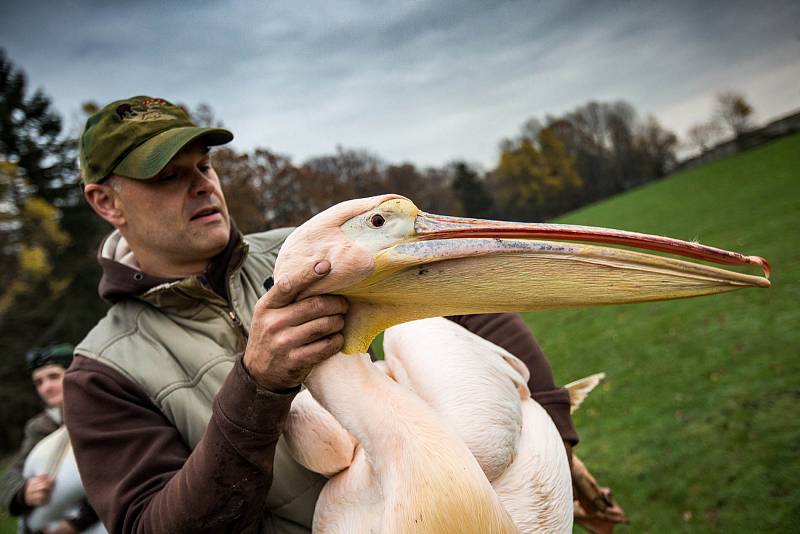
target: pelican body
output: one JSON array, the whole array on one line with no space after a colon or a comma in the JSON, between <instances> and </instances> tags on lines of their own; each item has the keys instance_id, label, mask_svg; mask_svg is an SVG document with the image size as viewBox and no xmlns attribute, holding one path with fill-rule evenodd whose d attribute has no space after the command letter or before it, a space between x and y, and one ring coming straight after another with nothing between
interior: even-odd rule
<instances>
[{"instance_id":1,"label":"pelican body","mask_svg":"<svg viewBox=\"0 0 800 534\"><path fill-rule=\"evenodd\" d=\"M361 485L370 489L361 495L378 494L382 497L376 509L367 513L360 513L346 522L327 522L327 529L321 528L319 516L325 512L319 509L327 500L329 516L341 507L340 499L319 499L314 523L315 531L324 532L446 533L517 533L515 525L469 449L453 430L417 396L389 378L370 362L368 354L350 356L339 353L316 367L308 377L306 385L311 393L356 439L368 464L363 467L369 480Z\"/></svg>"}]
</instances>

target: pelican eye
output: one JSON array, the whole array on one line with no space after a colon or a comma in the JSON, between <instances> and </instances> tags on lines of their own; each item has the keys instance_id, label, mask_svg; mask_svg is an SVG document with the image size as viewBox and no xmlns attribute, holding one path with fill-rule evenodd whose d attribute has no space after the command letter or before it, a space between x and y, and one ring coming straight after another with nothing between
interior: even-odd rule
<instances>
[{"instance_id":1,"label":"pelican eye","mask_svg":"<svg viewBox=\"0 0 800 534\"><path fill-rule=\"evenodd\" d=\"M374 227L375 228L379 228L383 226L385 222L385 218L382 215L378 214L373 214L370 219L370 225Z\"/></svg>"}]
</instances>

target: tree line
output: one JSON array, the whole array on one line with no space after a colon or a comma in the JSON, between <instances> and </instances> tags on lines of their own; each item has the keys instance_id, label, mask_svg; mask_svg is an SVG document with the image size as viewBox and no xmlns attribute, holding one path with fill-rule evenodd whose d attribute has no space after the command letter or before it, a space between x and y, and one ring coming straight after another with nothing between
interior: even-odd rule
<instances>
[{"instance_id":1,"label":"tree line","mask_svg":"<svg viewBox=\"0 0 800 534\"><path fill-rule=\"evenodd\" d=\"M651 117L640 119L632 106L626 102L606 103L592 102L562 116L548 116L543 123L536 119L526 120L518 136L501 141L498 164L488 171L465 161L455 161L441 167L418 168L412 163L391 164L367 150L338 147L335 153L312 158L296 165L289 157L261 147L244 153L225 147L214 152L214 163L227 194L231 211L241 230L246 232L272 227L296 225L329 206L346 199L390 192L407 196L427 211L474 217L526 221L544 220L664 176L676 162L677 138ZM202 114L204 124L221 126L206 105Z\"/></svg>"},{"instance_id":2,"label":"tree line","mask_svg":"<svg viewBox=\"0 0 800 534\"><path fill-rule=\"evenodd\" d=\"M676 162L677 138L651 117L641 117L629 102L591 102L562 115L527 119L518 134L500 142L498 162L491 170L460 160L438 167L419 168L412 163L389 163L368 150L339 147L334 152L298 163L265 147L242 152L225 146L213 151L214 164L223 183L232 216L243 233L299 224L325 208L345 199L388 193L404 194L428 212L522 221L543 220L664 176ZM96 259L97 244L111 228L91 211L82 198L77 160L78 133L65 132L63 122L41 89L31 92L25 75L0 48L0 334L5 354L0 363L0 415L5 431L0 434L0 450L8 450L19 442L23 422L39 407L22 357L29 348L64 341L77 343L104 313L107 305L97 297L96 288L100 274ZM199 124L221 126L209 105L189 110ZM97 104L87 103L82 111L87 114L97 110Z\"/></svg>"}]
</instances>

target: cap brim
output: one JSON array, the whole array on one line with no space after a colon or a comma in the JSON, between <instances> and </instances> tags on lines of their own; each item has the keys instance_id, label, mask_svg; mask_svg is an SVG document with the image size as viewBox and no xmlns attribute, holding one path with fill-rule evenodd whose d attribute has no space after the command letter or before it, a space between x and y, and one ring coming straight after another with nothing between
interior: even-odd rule
<instances>
[{"instance_id":1,"label":"cap brim","mask_svg":"<svg viewBox=\"0 0 800 534\"><path fill-rule=\"evenodd\" d=\"M169 129L152 137L134 149L112 170L113 174L136 179L149 179L155 177L181 149L194 140L201 137L208 147L229 143L233 138L233 134L226 129L189 126Z\"/></svg>"}]
</instances>

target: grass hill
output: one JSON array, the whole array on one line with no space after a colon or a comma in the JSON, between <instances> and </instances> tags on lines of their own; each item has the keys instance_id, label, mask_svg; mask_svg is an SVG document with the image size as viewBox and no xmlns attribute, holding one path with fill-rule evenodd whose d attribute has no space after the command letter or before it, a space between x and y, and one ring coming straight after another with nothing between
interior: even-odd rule
<instances>
[{"instance_id":1,"label":"grass hill","mask_svg":"<svg viewBox=\"0 0 800 534\"><path fill-rule=\"evenodd\" d=\"M632 521L631 532L781 532L795 529L800 512L800 462L798 458L800 399L800 134L672 177L565 216L559 222L612 227L675 237L767 258L773 269L771 290L749 290L679 301L526 314L526 318L549 357L558 380L564 383L597 371L607 371L607 382L594 393L574 416L582 441L576 450L602 483L610 485Z\"/></svg>"},{"instance_id":2,"label":"grass hill","mask_svg":"<svg viewBox=\"0 0 800 534\"><path fill-rule=\"evenodd\" d=\"M526 314L526 318L550 358L557 380L563 383L601 370L609 374L605 383L593 393L574 416L582 439L577 451L602 483L610 485L633 523L619 532L779 532L795 530L800 511L800 463L796 449L800 438L800 148L800 134L757 149L668 178L563 217L559 222L605 226L682 238L767 258L773 266L772 289L749 290L680 301ZM15 531L9 519L0 515L0 533Z\"/></svg>"}]
</instances>

